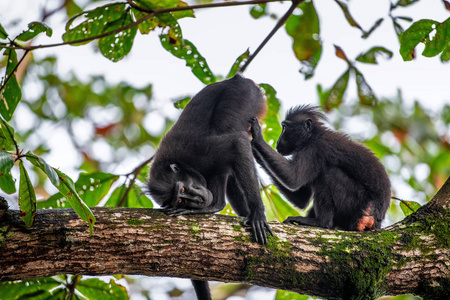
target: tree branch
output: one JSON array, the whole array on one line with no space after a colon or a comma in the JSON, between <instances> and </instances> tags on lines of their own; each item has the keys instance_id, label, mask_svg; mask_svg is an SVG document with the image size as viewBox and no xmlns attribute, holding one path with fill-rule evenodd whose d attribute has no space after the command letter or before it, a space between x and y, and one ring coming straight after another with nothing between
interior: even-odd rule
<instances>
[{"instance_id":1,"label":"tree branch","mask_svg":"<svg viewBox=\"0 0 450 300\"><path fill-rule=\"evenodd\" d=\"M243 73L248 66L252 61L258 54L267 43L275 34L278 30L280 28L283 26L289 17L297 7L300 3L304 2L304 0L293 0L291 6L284 16L280 19L272 30L269 34L258 47L253 54L250 55L248 60L245 63L240 69L239 72Z\"/></svg>"},{"instance_id":2,"label":"tree branch","mask_svg":"<svg viewBox=\"0 0 450 300\"><path fill-rule=\"evenodd\" d=\"M89 236L88 226L70 209L52 210L38 210L33 228L24 227L18 211L5 211L0 204L0 281L16 280L61 274L94 275L135 274L189 278L227 282L242 282L334 299L372 299L384 294L416 293L428 299L446 299L450 286L450 236L448 226L450 215L448 208L441 207L438 218L428 213L431 206L437 211L437 203L450 201L450 185L448 181L432 202L400 223L378 231L366 232L347 232L289 225L271 222L271 227L276 235L265 247L251 241L251 235L239 222L238 218L219 215L209 215L170 217L157 210L122 208L92 208L97 220L93 237Z\"/></svg>"},{"instance_id":3,"label":"tree branch","mask_svg":"<svg viewBox=\"0 0 450 300\"><path fill-rule=\"evenodd\" d=\"M246 5L259 4L273 2L281 2L287 0L251 0L253 1L231 2L213 3L207 4L175 7L150 10L143 8L139 8L141 11L148 12L148 15L129 24L123 27L94 36L82 39L58 43L44 45L28 46L13 46L1 45L0 49L14 49L31 50L55 47L75 44L88 42L108 36L116 34L129 29L136 26L157 15L163 13L206 8L224 7L233 6ZM132 6L136 8L136 5Z\"/></svg>"}]
</instances>

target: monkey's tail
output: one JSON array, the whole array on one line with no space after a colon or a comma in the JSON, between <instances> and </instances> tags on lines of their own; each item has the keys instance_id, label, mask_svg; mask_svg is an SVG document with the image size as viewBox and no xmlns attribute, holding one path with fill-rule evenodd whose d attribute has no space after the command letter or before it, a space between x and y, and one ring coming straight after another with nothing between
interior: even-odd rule
<instances>
[{"instance_id":1,"label":"monkey's tail","mask_svg":"<svg viewBox=\"0 0 450 300\"><path fill-rule=\"evenodd\" d=\"M212 299L211 296L209 285L207 281L195 280L191 280L198 299L199 300L210 300Z\"/></svg>"}]
</instances>

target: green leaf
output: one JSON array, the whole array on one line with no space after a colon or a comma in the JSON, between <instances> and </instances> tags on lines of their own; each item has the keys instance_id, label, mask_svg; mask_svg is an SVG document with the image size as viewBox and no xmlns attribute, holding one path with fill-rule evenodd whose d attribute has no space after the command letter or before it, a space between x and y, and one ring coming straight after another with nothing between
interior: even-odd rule
<instances>
[{"instance_id":1,"label":"green leaf","mask_svg":"<svg viewBox=\"0 0 450 300\"><path fill-rule=\"evenodd\" d=\"M178 109L184 109L186 105L190 102L191 98L192 97L186 97L184 98L179 100L174 103L174 107Z\"/></svg>"},{"instance_id":2,"label":"green leaf","mask_svg":"<svg viewBox=\"0 0 450 300\"><path fill-rule=\"evenodd\" d=\"M262 17L263 16L267 15L266 10L267 4L265 3L263 4L258 4L253 6L250 11L250 15L255 19L258 19Z\"/></svg>"},{"instance_id":3,"label":"green leaf","mask_svg":"<svg viewBox=\"0 0 450 300\"><path fill-rule=\"evenodd\" d=\"M52 278L40 278L36 279L17 281L12 281L0 283L0 299L48 299L52 295L49 291L61 285L62 284Z\"/></svg>"},{"instance_id":4,"label":"green leaf","mask_svg":"<svg viewBox=\"0 0 450 300\"><path fill-rule=\"evenodd\" d=\"M363 75L355 68L354 71L355 71L357 87L358 96L361 104L368 106L375 106L378 101L373 91L369 85L367 83Z\"/></svg>"},{"instance_id":5,"label":"green leaf","mask_svg":"<svg viewBox=\"0 0 450 300\"><path fill-rule=\"evenodd\" d=\"M420 0L399 0L396 4L395 6L400 6L405 7L415 3L419 1Z\"/></svg>"},{"instance_id":6,"label":"green leaf","mask_svg":"<svg viewBox=\"0 0 450 300\"><path fill-rule=\"evenodd\" d=\"M248 48L245 52L238 57L232 66L226 78L232 78L247 61L249 57L250 53Z\"/></svg>"},{"instance_id":7,"label":"green leaf","mask_svg":"<svg viewBox=\"0 0 450 300\"><path fill-rule=\"evenodd\" d=\"M36 197L33 186L30 180L27 172L24 166L22 161L19 161L20 175L19 198L18 200L20 208L21 217L27 227L30 227L33 223L36 213L37 206L36 205Z\"/></svg>"},{"instance_id":8,"label":"green leaf","mask_svg":"<svg viewBox=\"0 0 450 300\"><path fill-rule=\"evenodd\" d=\"M10 121L15 110L22 96L20 87L17 81L16 76L13 72L17 64L18 64L16 51L12 49L6 49L4 53L8 58L5 77L1 84L2 85L8 80L6 84L0 92L0 114L6 121Z\"/></svg>"},{"instance_id":9,"label":"green leaf","mask_svg":"<svg viewBox=\"0 0 450 300\"><path fill-rule=\"evenodd\" d=\"M392 58L393 54L391 51L383 47L373 47L365 53L360 54L356 59L358 61L363 63L376 64L377 64L376 57L377 54L383 55L383 54L387 56L388 59Z\"/></svg>"},{"instance_id":10,"label":"green leaf","mask_svg":"<svg viewBox=\"0 0 450 300\"><path fill-rule=\"evenodd\" d=\"M305 79L309 79L314 75L314 71L321 57L322 47L320 39L320 32L319 19L312 1L310 2L304 2L298 6L303 12L301 15L291 15L285 24L286 31L293 39L293 49L296 56L302 65L300 72L305 75Z\"/></svg>"},{"instance_id":11,"label":"green leaf","mask_svg":"<svg viewBox=\"0 0 450 300\"><path fill-rule=\"evenodd\" d=\"M273 185L269 185L269 186L262 190L262 199L267 211L267 216L269 220L277 220L281 222L285 220L289 216L298 216L299 212L289 203L282 198L277 188Z\"/></svg>"},{"instance_id":12,"label":"green leaf","mask_svg":"<svg viewBox=\"0 0 450 300\"><path fill-rule=\"evenodd\" d=\"M0 150L12 151L16 150L14 136L14 130L1 116L0 119Z\"/></svg>"},{"instance_id":13,"label":"green leaf","mask_svg":"<svg viewBox=\"0 0 450 300\"><path fill-rule=\"evenodd\" d=\"M39 34L45 32L48 37L52 37L52 29L46 24L42 22L32 22L28 24L28 30L26 30L16 37L16 40L23 41L28 41L32 39L38 35Z\"/></svg>"},{"instance_id":14,"label":"green leaf","mask_svg":"<svg viewBox=\"0 0 450 300\"><path fill-rule=\"evenodd\" d=\"M347 4L340 0L335 0L335 1L339 6L343 12L345 17L350 25L359 29L364 33L365 33L361 26L360 26L352 16L349 11Z\"/></svg>"},{"instance_id":15,"label":"green leaf","mask_svg":"<svg viewBox=\"0 0 450 300\"><path fill-rule=\"evenodd\" d=\"M369 37L375 30L376 29L379 27L384 20L385 19L381 18L377 20L374 24L369 30L369 31L363 33L362 38L365 39Z\"/></svg>"},{"instance_id":16,"label":"green leaf","mask_svg":"<svg viewBox=\"0 0 450 300\"><path fill-rule=\"evenodd\" d=\"M310 299L310 297L305 295L301 295L297 293L293 292L286 291L282 290L277 290L277 292L274 300L306 300Z\"/></svg>"},{"instance_id":17,"label":"green leaf","mask_svg":"<svg viewBox=\"0 0 450 300\"><path fill-rule=\"evenodd\" d=\"M271 86L267 84L259 84L260 87L264 89L268 108L266 115L262 121L265 125L263 135L266 142L274 148L275 148L277 140L281 133L282 129L279 120L279 116L280 102L278 98L276 97L276 93L275 89Z\"/></svg>"},{"instance_id":18,"label":"green leaf","mask_svg":"<svg viewBox=\"0 0 450 300\"><path fill-rule=\"evenodd\" d=\"M165 49L176 57L185 60L188 67L190 67L195 76L201 81L206 84L210 84L216 82L217 80L210 69L204 57L200 54L195 46L189 41L183 39L181 29L178 24L170 27L169 32L160 36L160 40L162 45Z\"/></svg>"},{"instance_id":19,"label":"green leaf","mask_svg":"<svg viewBox=\"0 0 450 300\"><path fill-rule=\"evenodd\" d=\"M38 201L37 204L37 208L40 209L57 209L68 208L72 208L69 201L68 200L65 196L58 192L47 199L42 201Z\"/></svg>"},{"instance_id":20,"label":"green leaf","mask_svg":"<svg viewBox=\"0 0 450 300\"><path fill-rule=\"evenodd\" d=\"M343 98L347 88L350 73L350 69L349 69L338 79L330 90L319 93L320 104L324 109L328 111L339 106L343 102Z\"/></svg>"},{"instance_id":21,"label":"green leaf","mask_svg":"<svg viewBox=\"0 0 450 300\"><path fill-rule=\"evenodd\" d=\"M412 201L406 201L403 200L400 202L400 206L405 216L408 216L413 213L417 211L421 206L419 203Z\"/></svg>"},{"instance_id":22,"label":"green leaf","mask_svg":"<svg viewBox=\"0 0 450 300\"><path fill-rule=\"evenodd\" d=\"M10 171L14 165L13 153L12 155L11 153L1 150L0 151L0 175L10 172Z\"/></svg>"},{"instance_id":23,"label":"green leaf","mask_svg":"<svg viewBox=\"0 0 450 300\"><path fill-rule=\"evenodd\" d=\"M27 152L25 156L26 156L27 160L29 161L35 166L42 170L48 177L54 186L56 187L60 185L59 178L54 168L53 168L47 164L43 158L37 156L30 152Z\"/></svg>"},{"instance_id":24,"label":"green leaf","mask_svg":"<svg viewBox=\"0 0 450 300\"><path fill-rule=\"evenodd\" d=\"M80 281L77 285L77 290L82 294L88 299L103 299L107 300L109 299L113 300L120 299L129 299L129 296L125 287L120 285L116 283L114 279L110 279L109 284L97 278L89 279Z\"/></svg>"},{"instance_id":25,"label":"green leaf","mask_svg":"<svg viewBox=\"0 0 450 300\"><path fill-rule=\"evenodd\" d=\"M67 16L70 18L74 16L75 15L82 13L83 11L75 2L74 0L66 0L65 4L66 12Z\"/></svg>"},{"instance_id":26,"label":"green leaf","mask_svg":"<svg viewBox=\"0 0 450 300\"><path fill-rule=\"evenodd\" d=\"M119 177L119 176L107 173L99 172L94 173L89 174L85 173L80 174L80 176L75 185L77 193L80 195L88 207L96 206L100 201L109 191L112 185Z\"/></svg>"},{"instance_id":27,"label":"green leaf","mask_svg":"<svg viewBox=\"0 0 450 300\"><path fill-rule=\"evenodd\" d=\"M89 225L90 229L90 234L93 235L93 226L95 222L95 218L92 213L88 206L84 203L76 191L75 185L70 177L58 170L54 169L59 177L60 183L58 186L55 186L69 201L72 207L82 220L86 221Z\"/></svg>"},{"instance_id":28,"label":"green leaf","mask_svg":"<svg viewBox=\"0 0 450 300\"><path fill-rule=\"evenodd\" d=\"M0 189L6 193L8 194L12 194L16 192L15 182L11 174L11 170L14 165L14 160L12 154L4 151L0 149Z\"/></svg>"},{"instance_id":29,"label":"green leaf","mask_svg":"<svg viewBox=\"0 0 450 300\"><path fill-rule=\"evenodd\" d=\"M66 31L62 37L64 42L74 41L96 36L108 31L106 26L122 18L124 13L126 10L126 4L122 3L114 3L99 7L98 7L93 10L83 12L71 18L66 24ZM85 21L81 22L77 27L70 28L74 21L80 17L84 17ZM91 41L74 44L76 46L85 44Z\"/></svg>"},{"instance_id":30,"label":"green leaf","mask_svg":"<svg viewBox=\"0 0 450 300\"><path fill-rule=\"evenodd\" d=\"M12 194L16 192L15 182L10 172L7 172L9 173L0 174L0 189L4 192L8 194Z\"/></svg>"},{"instance_id":31,"label":"green leaf","mask_svg":"<svg viewBox=\"0 0 450 300\"><path fill-rule=\"evenodd\" d=\"M400 40L401 45L400 50L403 60L408 61L414 59L414 48L420 43L425 43L425 48L422 54L423 56L430 57L435 56L444 50L443 56L444 56L443 62L447 56L447 52L450 48L448 44L450 41L450 17L442 23L431 20L420 20L414 23L401 35ZM434 33L431 38L429 36Z\"/></svg>"},{"instance_id":32,"label":"green leaf","mask_svg":"<svg viewBox=\"0 0 450 300\"><path fill-rule=\"evenodd\" d=\"M8 35L2 25L0 23L0 39L5 39L3 40L7 39Z\"/></svg>"},{"instance_id":33,"label":"green leaf","mask_svg":"<svg viewBox=\"0 0 450 300\"><path fill-rule=\"evenodd\" d=\"M127 187L126 185L122 185L115 190L113 192L108 200L105 205L107 207L118 207L120 203L122 208L123 207L146 208L153 208L153 203L147 196L142 193L136 185L133 186L128 193L124 201L122 199L126 193Z\"/></svg>"},{"instance_id":34,"label":"green leaf","mask_svg":"<svg viewBox=\"0 0 450 300\"><path fill-rule=\"evenodd\" d=\"M128 54L131 50L135 36L137 31L137 27L133 27L115 34L99 39L98 46L102 54L107 58L114 62L116 62L120 60ZM105 25L104 30L106 32L110 32L133 23L133 20L129 9L123 13L120 19L116 20Z\"/></svg>"}]
</instances>

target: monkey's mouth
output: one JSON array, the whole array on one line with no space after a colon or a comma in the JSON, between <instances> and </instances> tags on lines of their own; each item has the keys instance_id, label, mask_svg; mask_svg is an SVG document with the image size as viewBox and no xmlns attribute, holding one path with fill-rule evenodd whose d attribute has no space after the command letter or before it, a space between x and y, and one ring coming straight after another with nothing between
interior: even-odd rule
<instances>
[{"instance_id":1,"label":"monkey's mouth","mask_svg":"<svg viewBox=\"0 0 450 300\"><path fill-rule=\"evenodd\" d=\"M178 195L175 206L177 207L190 208L203 208L209 206L212 202L212 195L210 191L205 189L205 192L200 195L201 194L188 194Z\"/></svg>"}]
</instances>

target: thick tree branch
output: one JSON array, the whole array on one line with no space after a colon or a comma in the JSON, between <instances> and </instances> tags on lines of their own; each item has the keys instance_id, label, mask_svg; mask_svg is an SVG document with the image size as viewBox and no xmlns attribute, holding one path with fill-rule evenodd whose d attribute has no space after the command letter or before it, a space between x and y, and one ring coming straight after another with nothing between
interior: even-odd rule
<instances>
[{"instance_id":1,"label":"thick tree branch","mask_svg":"<svg viewBox=\"0 0 450 300\"><path fill-rule=\"evenodd\" d=\"M448 181L432 202L400 223L379 231L367 232L346 232L288 225L270 222L276 237L270 239L267 247L251 242L251 234L240 225L238 218L216 215L169 217L157 210L121 208L92 208L97 220L93 237L89 236L88 226L70 209L38 211L34 225L30 228L24 227L18 211L7 211L0 204L0 281L15 280L63 274L94 275L121 274L139 274L151 276L167 276L231 282L243 282L333 299L371 299L384 294L416 293L428 299L446 299L450 290L450 237L449 222L450 182Z\"/></svg>"}]
</instances>

